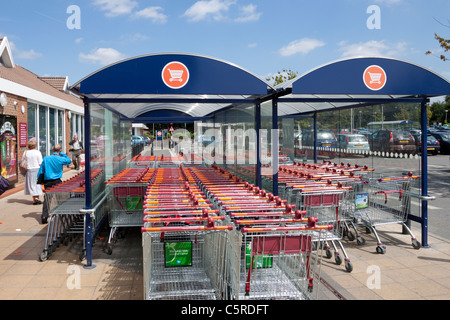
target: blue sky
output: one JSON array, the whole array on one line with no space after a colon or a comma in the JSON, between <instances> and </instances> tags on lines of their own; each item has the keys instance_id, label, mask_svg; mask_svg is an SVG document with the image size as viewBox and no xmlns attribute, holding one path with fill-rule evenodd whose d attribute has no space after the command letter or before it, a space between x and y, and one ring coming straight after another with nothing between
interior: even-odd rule
<instances>
[{"instance_id":1,"label":"blue sky","mask_svg":"<svg viewBox=\"0 0 450 320\"><path fill-rule=\"evenodd\" d=\"M183 52L203 55L231 62L263 78L267 77L284 69L290 69L301 74L326 63L353 56L378 55L402 59L424 66L450 79L450 61L444 62L437 57L443 53L434 37L435 32L444 37L450 38L450 1L446 0L307 0L110 0L18 0L14 1L3 1L0 13L0 37L7 36L12 45L15 62L41 76L68 76L71 85L98 69L118 60L146 54L166 52ZM368 28L367 24L374 12L367 9L373 5L378 6L380 14L379 29ZM70 29L67 25L68 20L79 23L79 29ZM74 4L80 9L78 17L72 15L76 12L67 10ZM424 55L427 50L433 51L434 55Z\"/></svg>"}]
</instances>

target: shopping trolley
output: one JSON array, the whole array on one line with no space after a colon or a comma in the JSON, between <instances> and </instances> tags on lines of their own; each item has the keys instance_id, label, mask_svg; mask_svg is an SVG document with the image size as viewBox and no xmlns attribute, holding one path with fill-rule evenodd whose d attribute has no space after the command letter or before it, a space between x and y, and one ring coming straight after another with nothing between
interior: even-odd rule
<instances>
[{"instance_id":1,"label":"shopping trolley","mask_svg":"<svg viewBox=\"0 0 450 320\"><path fill-rule=\"evenodd\" d=\"M171 82L176 81L182 82L183 81L182 77L184 72L183 70L174 70L168 69L169 73L170 73L170 77L169 81Z\"/></svg>"},{"instance_id":2,"label":"shopping trolley","mask_svg":"<svg viewBox=\"0 0 450 320\"><path fill-rule=\"evenodd\" d=\"M225 221L225 217L215 217L211 216L203 209L199 215L191 211L183 211L176 219L166 212L160 212L161 217L155 219L155 215L145 217L142 229L143 238L144 290L145 299L152 300L205 300L228 299L229 294L227 259L229 244L229 233L233 226Z\"/></svg>"},{"instance_id":3,"label":"shopping trolley","mask_svg":"<svg viewBox=\"0 0 450 320\"><path fill-rule=\"evenodd\" d=\"M324 230L333 228L330 226L315 226L316 220L311 218L308 223L300 225L282 226L266 225L262 224L255 226L236 229L230 232L231 236L229 259L230 295L233 299L246 300L244 299L259 300L267 299L276 300L309 300L314 298L314 291L317 295L319 291L314 289L320 278L320 263L322 255L321 249L313 243L321 240Z\"/></svg>"},{"instance_id":4,"label":"shopping trolley","mask_svg":"<svg viewBox=\"0 0 450 320\"><path fill-rule=\"evenodd\" d=\"M325 248L326 258L330 258L334 255L331 251L330 243L333 248L335 261L337 265L341 265L343 261L339 248L344 257L344 264L346 272L352 272L353 266L347 253L342 243L343 232L345 228L343 221L343 213L340 207L348 188L340 186L338 188L330 187L299 189L296 198L296 208L302 211L306 211L306 217L314 217L318 218L319 224L333 225L333 229L325 233L321 243Z\"/></svg>"},{"instance_id":5,"label":"shopping trolley","mask_svg":"<svg viewBox=\"0 0 450 320\"><path fill-rule=\"evenodd\" d=\"M386 253L386 248L383 244L376 230L377 226L392 224L401 224L411 237L412 245L414 249L420 249L421 245L405 222L407 221L408 215L410 208L410 198L409 191L411 183L419 177L409 173L408 176L402 177L383 178L375 179L369 179L367 186L366 192L357 193L355 196L354 218L361 224L366 227L368 232L373 232L376 238L377 242L376 252L382 254Z\"/></svg>"},{"instance_id":6,"label":"shopping trolley","mask_svg":"<svg viewBox=\"0 0 450 320\"><path fill-rule=\"evenodd\" d=\"M371 80L370 79L370 84L375 84L373 83L381 84L381 80L382 74L380 73L370 73L369 71L369 75Z\"/></svg>"},{"instance_id":7,"label":"shopping trolley","mask_svg":"<svg viewBox=\"0 0 450 320\"><path fill-rule=\"evenodd\" d=\"M49 258L61 244L67 245L78 235L82 234L83 243L81 252L79 256L80 260L84 260L86 252L86 219L85 215L79 211L85 206L85 177L84 173L79 173L73 177L54 186L45 190L44 203L49 214L45 242L43 251L39 255L39 261L47 261ZM103 180L98 178L104 173L102 169L97 169L92 171L91 176L91 182L95 193L102 185L97 182ZM91 228L97 230L97 224L100 224L105 213L102 206L99 210L95 210L96 219L93 219Z\"/></svg>"},{"instance_id":8,"label":"shopping trolley","mask_svg":"<svg viewBox=\"0 0 450 320\"><path fill-rule=\"evenodd\" d=\"M104 246L104 252L108 254L112 254L114 245L121 236L119 228L142 227L142 222L144 202L144 197L146 193L148 185L154 178L156 169L151 169L147 166L143 168L136 168L124 169L106 182L107 187L108 201L111 206L108 215L110 233L107 241Z\"/></svg>"}]
</instances>

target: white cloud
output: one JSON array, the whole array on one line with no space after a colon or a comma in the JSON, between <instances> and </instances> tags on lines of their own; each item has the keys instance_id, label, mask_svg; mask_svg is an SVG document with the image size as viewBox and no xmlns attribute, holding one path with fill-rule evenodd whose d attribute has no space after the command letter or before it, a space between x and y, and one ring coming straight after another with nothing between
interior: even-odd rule
<instances>
[{"instance_id":1,"label":"white cloud","mask_svg":"<svg viewBox=\"0 0 450 320\"><path fill-rule=\"evenodd\" d=\"M138 4L136 1L128 0L94 0L93 4L99 7L101 11L106 11L105 15L109 17L115 17L127 14L131 14L134 8L138 6Z\"/></svg>"},{"instance_id":2,"label":"white cloud","mask_svg":"<svg viewBox=\"0 0 450 320\"><path fill-rule=\"evenodd\" d=\"M78 44L79 44L84 40L81 36L80 38L75 39L75 43Z\"/></svg>"},{"instance_id":3,"label":"white cloud","mask_svg":"<svg viewBox=\"0 0 450 320\"><path fill-rule=\"evenodd\" d=\"M135 13L134 16L138 18L143 18L150 19L155 23L166 23L168 18L167 15L164 14L160 12L164 9L160 7L149 7Z\"/></svg>"},{"instance_id":4,"label":"white cloud","mask_svg":"<svg viewBox=\"0 0 450 320\"><path fill-rule=\"evenodd\" d=\"M386 56L390 57L397 56L401 56L407 49L407 44L404 42L400 42L393 44L388 44L384 41L378 41L372 40L370 41L352 44L348 44L345 42L339 42L340 49L338 50L342 52L342 57L347 58L347 57L364 56Z\"/></svg>"},{"instance_id":5,"label":"white cloud","mask_svg":"<svg viewBox=\"0 0 450 320\"><path fill-rule=\"evenodd\" d=\"M27 50L22 50L18 49L14 43L14 42L9 41L10 47L13 54L14 58L26 60L32 60L41 57L42 55L41 53L37 52L33 49Z\"/></svg>"},{"instance_id":6,"label":"white cloud","mask_svg":"<svg viewBox=\"0 0 450 320\"><path fill-rule=\"evenodd\" d=\"M248 5L241 8L240 7L241 15L240 17L235 20L238 22L242 22L257 21L261 17L262 13L258 12L256 12L257 6L252 4Z\"/></svg>"},{"instance_id":7,"label":"white cloud","mask_svg":"<svg viewBox=\"0 0 450 320\"><path fill-rule=\"evenodd\" d=\"M184 14L188 19L190 21L195 22L200 21L212 16L214 20L223 20L223 12L227 12L230 6L236 3L236 1L228 0L210 0L208 1L198 1L187 10Z\"/></svg>"},{"instance_id":8,"label":"white cloud","mask_svg":"<svg viewBox=\"0 0 450 320\"><path fill-rule=\"evenodd\" d=\"M126 58L126 56L118 51L112 48L99 48L95 50L88 54L80 53L79 56L80 60L102 65L105 66L124 59Z\"/></svg>"},{"instance_id":9,"label":"white cloud","mask_svg":"<svg viewBox=\"0 0 450 320\"><path fill-rule=\"evenodd\" d=\"M325 45L325 43L319 40L315 39L307 38L302 38L304 39L295 40L291 42L286 46L282 47L279 51L280 55L285 56L290 56L294 55L298 53L306 54L317 48L321 47Z\"/></svg>"}]
</instances>

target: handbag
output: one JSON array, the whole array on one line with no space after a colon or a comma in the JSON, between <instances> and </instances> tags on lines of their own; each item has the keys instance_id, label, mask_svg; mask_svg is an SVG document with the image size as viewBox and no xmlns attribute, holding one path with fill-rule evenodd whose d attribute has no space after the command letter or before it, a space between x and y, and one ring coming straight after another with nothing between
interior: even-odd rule
<instances>
[{"instance_id":1,"label":"handbag","mask_svg":"<svg viewBox=\"0 0 450 320\"><path fill-rule=\"evenodd\" d=\"M24 159L20 161L19 166L19 170L22 175L26 175L27 171L27 162L26 158L22 158ZM26 153L25 151L25 153L24 156Z\"/></svg>"},{"instance_id":2,"label":"handbag","mask_svg":"<svg viewBox=\"0 0 450 320\"><path fill-rule=\"evenodd\" d=\"M10 183L8 179L7 179L0 174L0 195L1 195L10 187Z\"/></svg>"}]
</instances>

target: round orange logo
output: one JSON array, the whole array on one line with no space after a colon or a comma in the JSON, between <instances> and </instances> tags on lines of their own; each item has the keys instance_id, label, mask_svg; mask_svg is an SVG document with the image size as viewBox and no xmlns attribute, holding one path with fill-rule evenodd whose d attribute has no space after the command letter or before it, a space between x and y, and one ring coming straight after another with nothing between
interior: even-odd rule
<instances>
[{"instance_id":1,"label":"round orange logo","mask_svg":"<svg viewBox=\"0 0 450 320\"><path fill-rule=\"evenodd\" d=\"M188 83L189 79L189 70L184 64L180 62L175 61L169 63L163 68L162 73L162 79L165 84L169 87L173 89L179 89L183 87Z\"/></svg>"},{"instance_id":2,"label":"round orange logo","mask_svg":"<svg viewBox=\"0 0 450 320\"><path fill-rule=\"evenodd\" d=\"M372 65L367 68L364 72L363 77L364 84L371 90L376 91L380 90L386 85L387 81L387 77L386 73L382 67L376 65Z\"/></svg>"}]
</instances>

